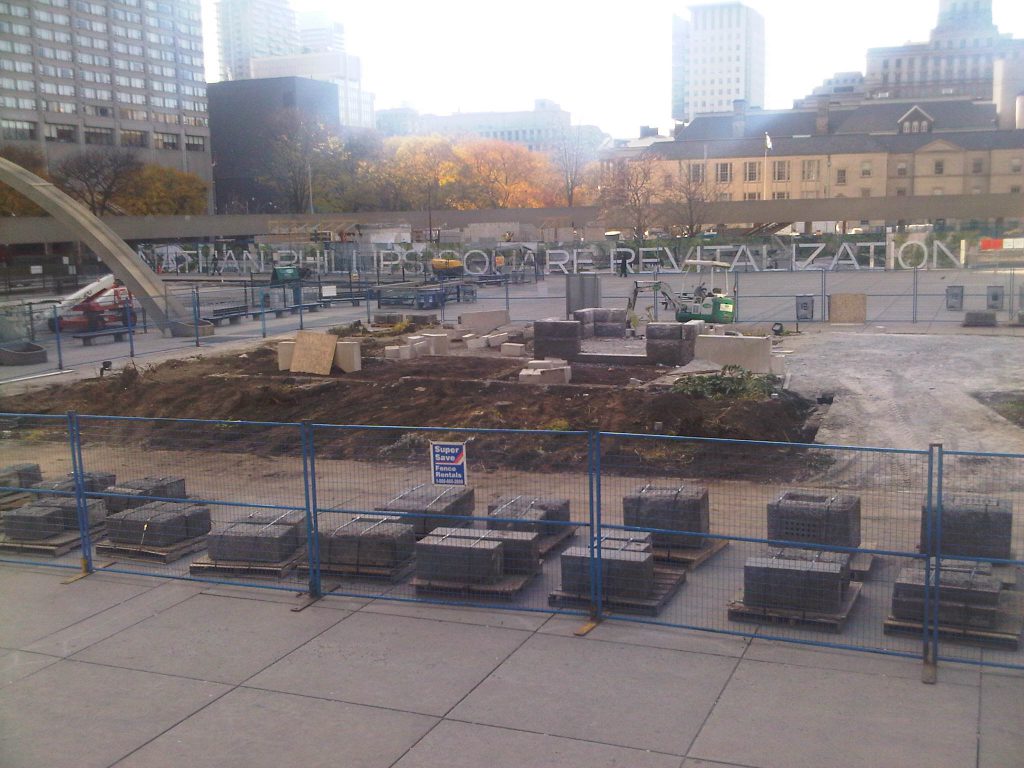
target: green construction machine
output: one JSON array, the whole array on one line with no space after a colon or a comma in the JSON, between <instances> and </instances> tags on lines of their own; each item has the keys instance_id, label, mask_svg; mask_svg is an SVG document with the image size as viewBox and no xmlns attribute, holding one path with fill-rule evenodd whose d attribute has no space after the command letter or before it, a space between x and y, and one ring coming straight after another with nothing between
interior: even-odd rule
<instances>
[{"instance_id":1,"label":"green construction machine","mask_svg":"<svg viewBox=\"0 0 1024 768\"><path fill-rule=\"evenodd\" d=\"M734 300L728 293L727 284L723 287L715 286L715 269L727 269L731 266L724 262L713 261L687 262L688 267L710 267L711 287L702 282L688 290L684 288L677 294L663 280L651 281L635 281L633 290L627 305L627 311L632 321L636 316L636 306L638 299L642 294L649 293L667 310L673 310L676 322L686 322L690 320L702 320L709 323L721 324L734 322L735 313Z\"/></svg>"}]
</instances>

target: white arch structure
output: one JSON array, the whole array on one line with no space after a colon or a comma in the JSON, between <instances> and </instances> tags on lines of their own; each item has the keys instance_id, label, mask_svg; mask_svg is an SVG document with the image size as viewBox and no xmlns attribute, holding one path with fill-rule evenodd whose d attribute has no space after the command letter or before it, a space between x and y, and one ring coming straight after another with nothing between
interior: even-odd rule
<instances>
[{"instance_id":1,"label":"white arch structure","mask_svg":"<svg viewBox=\"0 0 1024 768\"><path fill-rule=\"evenodd\" d=\"M121 280L144 307L148 315L162 324L181 323L191 325L193 321L191 315L177 298L165 295L164 284L160 277L141 261L133 250L105 224L85 207L52 184L10 161L0 157L0 180L42 208L52 217L72 230L111 270L115 277Z\"/></svg>"}]
</instances>

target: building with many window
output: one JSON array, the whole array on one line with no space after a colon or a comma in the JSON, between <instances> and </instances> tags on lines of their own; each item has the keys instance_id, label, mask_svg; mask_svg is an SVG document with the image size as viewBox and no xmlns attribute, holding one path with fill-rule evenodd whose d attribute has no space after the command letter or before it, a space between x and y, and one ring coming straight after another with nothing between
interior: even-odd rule
<instances>
[{"instance_id":1,"label":"building with many window","mask_svg":"<svg viewBox=\"0 0 1024 768\"><path fill-rule=\"evenodd\" d=\"M742 99L752 106L761 107L764 103L765 36L763 16L739 2L691 6L689 20L678 17L673 18L672 79L672 118L680 122L687 122L698 114L729 111L734 100Z\"/></svg>"},{"instance_id":2,"label":"building with many window","mask_svg":"<svg viewBox=\"0 0 1024 768\"><path fill-rule=\"evenodd\" d=\"M142 162L158 163L211 179L206 89L199 0L5 0L0 3L0 142L40 148L49 164L88 146L118 146L136 149Z\"/></svg>"},{"instance_id":3,"label":"building with many window","mask_svg":"<svg viewBox=\"0 0 1024 768\"><path fill-rule=\"evenodd\" d=\"M251 61L256 58L294 54L299 52L299 36L295 15L287 0L217 0L217 11L221 80L238 80L253 77Z\"/></svg>"}]
</instances>

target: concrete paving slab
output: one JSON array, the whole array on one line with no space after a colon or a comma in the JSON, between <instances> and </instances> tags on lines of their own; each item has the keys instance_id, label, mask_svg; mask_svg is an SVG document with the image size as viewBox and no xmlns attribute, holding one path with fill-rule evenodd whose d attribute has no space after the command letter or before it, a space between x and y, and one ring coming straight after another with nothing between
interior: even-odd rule
<instances>
[{"instance_id":1,"label":"concrete paving slab","mask_svg":"<svg viewBox=\"0 0 1024 768\"><path fill-rule=\"evenodd\" d=\"M20 651L2 650L0 654L0 688L40 670L60 660L56 657Z\"/></svg>"},{"instance_id":2,"label":"concrete paving slab","mask_svg":"<svg viewBox=\"0 0 1024 768\"><path fill-rule=\"evenodd\" d=\"M197 595L88 648L76 655L75 659L219 682L240 683L347 616L336 610L311 608L297 613L280 604L203 595Z\"/></svg>"},{"instance_id":3,"label":"concrete paving slab","mask_svg":"<svg viewBox=\"0 0 1024 768\"><path fill-rule=\"evenodd\" d=\"M337 702L326 701L276 692L239 688L229 693L206 708L173 728L117 764L116 768L163 768L168 765L217 766L221 768L251 768L255 766L303 766L307 768L388 768L436 724L435 718Z\"/></svg>"},{"instance_id":4,"label":"concrete paving slab","mask_svg":"<svg viewBox=\"0 0 1024 768\"><path fill-rule=\"evenodd\" d=\"M922 662L918 659L913 659L837 649L794 645L776 641L761 640L754 638L743 659L773 662L793 665L898 677L920 681L922 672ZM939 668L939 679L945 683L978 686L980 682L980 668L967 665L941 664Z\"/></svg>"},{"instance_id":5,"label":"concrete paving slab","mask_svg":"<svg viewBox=\"0 0 1024 768\"><path fill-rule=\"evenodd\" d=\"M26 650L63 657L67 657L163 611L199 593L202 589L202 585L176 581L165 581L159 585L106 610L47 636L26 647Z\"/></svg>"},{"instance_id":6,"label":"concrete paving slab","mask_svg":"<svg viewBox=\"0 0 1024 768\"><path fill-rule=\"evenodd\" d=\"M978 768L1001 768L1005 766L1020 765L1024 760L1024 686L1018 677L986 675L982 678L978 762Z\"/></svg>"},{"instance_id":7,"label":"concrete paving slab","mask_svg":"<svg viewBox=\"0 0 1024 768\"><path fill-rule=\"evenodd\" d=\"M497 768L520 768L524 766L544 766L548 768L657 768L678 768L679 757L607 745L468 723L443 721L396 764L395 768Z\"/></svg>"},{"instance_id":8,"label":"concrete paving slab","mask_svg":"<svg viewBox=\"0 0 1024 768\"><path fill-rule=\"evenodd\" d=\"M13 566L3 566L0 570L0 626L0 647L11 648L24 647L43 637L97 614L152 588L150 584L90 577L70 584L60 583L75 573L54 569L42 573Z\"/></svg>"},{"instance_id":9,"label":"concrete paving slab","mask_svg":"<svg viewBox=\"0 0 1024 768\"><path fill-rule=\"evenodd\" d=\"M547 621L551 614L545 613L521 612L432 604L424 604L382 599L371 602L363 609L367 612L470 624L517 629L528 631L536 631Z\"/></svg>"},{"instance_id":10,"label":"concrete paving slab","mask_svg":"<svg viewBox=\"0 0 1024 768\"><path fill-rule=\"evenodd\" d=\"M444 715L524 641L529 634L521 631L360 612L344 620L247 682L249 686L432 715Z\"/></svg>"},{"instance_id":11,"label":"concrete paving slab","mask_svg":"<svg viewBox=\"0 0 1024 768\"><path fill-rule=\"evenodd\" d=\"M975 687L942 683L931 685L903 678L743 660L736 671L689 752L689 756L762 768L788 768L841 763L846 768L878 768L882 766L928 765L932 768L969 768L975 765L978 691Z\"/></svg>"},{"instance_id":12,"label":"concrete paving slab","mask_svg":"<svg viewBox=\"0 0 1024 768\"><path fill-rule=\"evenodd\" d=\"M748 643L747 638L704 632L689 631L663 626L611 620L605 620L586 635L587 639L598 640L673 650L680 650L726 656L739 657L743 655ZM587 622L585 618L555 615L540 628L539 633L570 637Z\"/></svg>"},{"instance_id":13,"label":"concrete paving slab","mask_svg":"<svg viewBox=\"0 0 1024 768\"><path fill-rule=\"evenodd\" d=\"M700 655L639 646L535 635L451 712L450 718L684 756L738 661L731 658Z\"/></svg>"},{"instance_id":14,"label":"concrete paving slab","mask_svg":"<svg viewBox=\"0 0 1024 768\"><path fill-rule=\"evenodd\" d=\"M228 688L222 685L142 672L63 660L4 688L0 701L0 760L5 768L63 768L68 765L83 768L105 768L226 692Z\"/></svg>"}]
</instances>

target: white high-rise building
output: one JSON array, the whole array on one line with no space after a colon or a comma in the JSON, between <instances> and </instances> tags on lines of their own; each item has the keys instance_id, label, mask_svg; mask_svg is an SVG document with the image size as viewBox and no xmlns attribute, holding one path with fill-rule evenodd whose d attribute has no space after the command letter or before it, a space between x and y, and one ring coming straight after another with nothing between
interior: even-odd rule
<instances>
[{"instance_id":1,"label":"white high-rise building","mask_svg":"<svg viewBox=\"0 0 1024 768\"><path fill-rule=\"evenodd\" d=\"M344 26L339 23L322 23L311 26L304 25L300 19L299 30L299 37L300 47L303 52L345 51L345 41Z\"/></svg>"},{"instance_id":2,"label":"white high-rise building","mask_svg":"<svg viewBox=\"0 0 1024 768\"><path fill-rule=\"evenodd\" d=\"M299 39L295 16L287 0L218 0L217 7L221 76L224 81L252 78L251 60L255 58L296 54L299 50Z\"/></svg>"},{"instance_id":3,"label":"white high-rise building","mask_svg":"<svg viewBox=\"0 0 1024 768\"><path fill-rule=\"evenodd\" d=\"M689 20L678 17L673 18L673 60L672 115L675 120L683 122L690 120L697 114L730 111L735 100L745 100L750 107L762 107L764 103L765 34L763 16L739 2L691 6Z\"/></svg>"}]
</instances>

